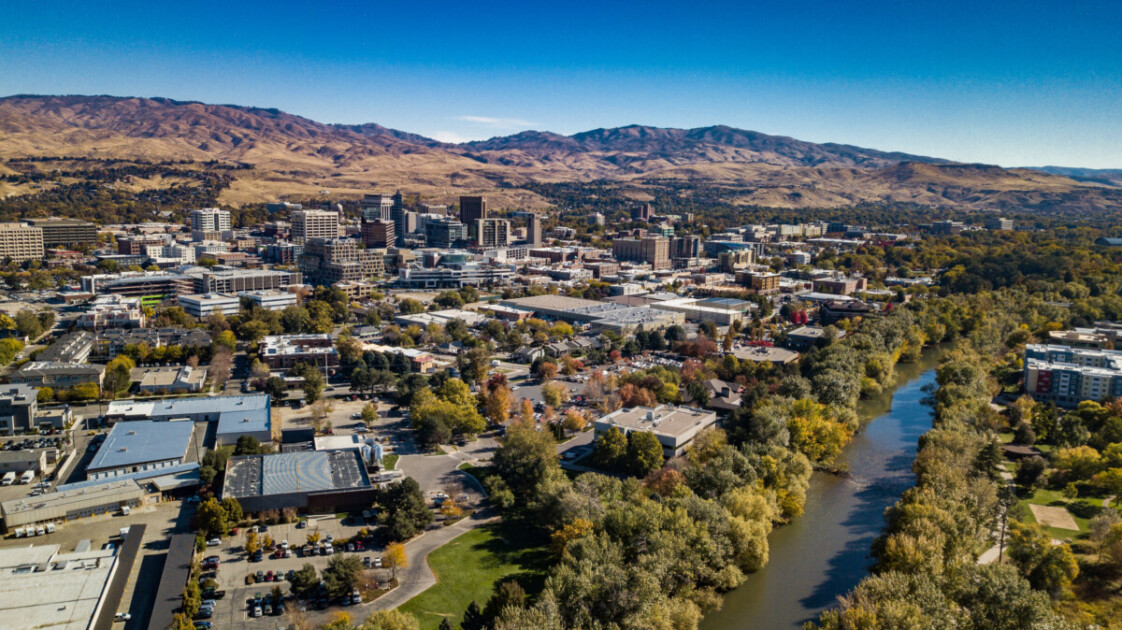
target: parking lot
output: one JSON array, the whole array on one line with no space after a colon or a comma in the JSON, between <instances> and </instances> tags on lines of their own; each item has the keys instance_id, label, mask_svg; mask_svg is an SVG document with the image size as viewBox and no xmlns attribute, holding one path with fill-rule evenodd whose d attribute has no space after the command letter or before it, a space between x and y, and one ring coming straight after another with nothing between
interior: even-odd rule
<instances>
[{"instance_id":1,"label":"parking lot","mask_svg":"<svg viewBox=\"0 0 1122 630\"><path fill-rule=\"evenodd\" d=\"M356 538L364 525L358 522L350 523L333 516L320 518L310 517L306 528L298 528L296 524L271 525L259 537L270 536L279 545L283 540L289 543L291 557L276 559L267 551L260 562L249 561L244 551L245 529L225 539L219 546L209 546L202 556L218 555L219 561L213 574L225 596L216 602L214 615L209 619L217 628L271 628L276 625L278 616L253 618L251 605L246 603L258 594L264 595L272 591L275 586L280 586L286 597L291 595L289 582L283 579L264 581L250 585L246 583L247 575L260 573L284 576L289 571L299 570L306 562L322 572L330 560L329 556L306 554L308 534L318 533L322 542L330 535L334 542ZM315 610L314 606L303 613L309 621L318 624L328 622L332 615L345 608L335 601L324 610ZM334 545L336 553L371 559L372 567L385 549L377 546L368 546L361 551L345 552L345 546ZM367 603L345 607L354 616L360 618L372 610ZM390 570L372 568L368 573L369 577L382 582L389 581ZM294 600L285 600L288 611L299 610L301 603Z\"/></svg>"}]
</instances>

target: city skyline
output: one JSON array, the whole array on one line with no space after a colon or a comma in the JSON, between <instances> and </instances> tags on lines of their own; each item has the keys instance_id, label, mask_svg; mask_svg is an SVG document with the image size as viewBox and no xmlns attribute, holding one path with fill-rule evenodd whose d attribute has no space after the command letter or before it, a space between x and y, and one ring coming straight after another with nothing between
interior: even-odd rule
<instances>
[{"instance_id":1,"label":"city skyline","mask_svg":"<svg viewBox=\"0 0 1122 630\"><path fill-rule=\"evenodd\" d=\"M815 142L830 142L1004 166L1121 167L1122 120L1111 114L1122 93L1122 50L1113 34L1122 23L1122 6L1061 4L1056 2L995 3L982 7L960 3L910 3L906 6L817 3L786 7L718 3L686 13L670 3L529 7L502 2L473 8L437 3L413 8L286 2L262 4L145 7L127 2L112 13L84 3L48 12L35 5L12 6L0 31L0 93L143 95L276 108L326 123L374 123L455 143L537 129L566 134L631 124L689 128L720 124Z\"/></svg>"}]
</instances>

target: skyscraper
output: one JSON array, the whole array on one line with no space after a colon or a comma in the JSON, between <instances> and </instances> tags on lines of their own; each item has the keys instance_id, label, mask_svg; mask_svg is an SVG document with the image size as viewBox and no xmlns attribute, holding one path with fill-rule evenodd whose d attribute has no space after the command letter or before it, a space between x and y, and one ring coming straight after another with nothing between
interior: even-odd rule
<instances>
[{"instance_id":1,"label":"skyscraper","mask_svg":"<svg viewBox=\"0 0 1122 630\"><path fill-rule=\"evenodd\" d=\"M460 222L465 225L470 226L474 226L476 220L487 218L486 198L481 196L460 196Z\"/></svg>"},{"instance_id":2,"label":"skyscraper","mask_svg":"<svg viewBox=\"0 0 1122 630\"><path fill-rule=\"evenodd\" d=\"M509 245L511 240L511 234L510 223L507 219L489 218L477 220L475 226L475 242L478 247L505 247Z\"/></svg>"},{"instance_id":3,"label":"skyscraper","mask_svg":"<svg viewBox=\"0 0 1122 630\"><path fill-rule=\"evenodd\" d=\"M360 213L363 220L370 221L380 220L387 221L391 220L396 197L382 194L367 194L360 202Z\"/></svg>"},{"instance_id":4,"label":"skyscraper","mask_svg":"<svg viewBox=\"0 0 1122 630\"><path fill-rule=\"evenodd\" d=\"M532 247L538 247L543 244L542 231L542 221L541 216L535 213L528 218L527 237L528 244Z\"/></svg>"},{"instance_id":5,"label":"skyscraper","mask_svg":"<svg viewBox=\"0 0 1122 630\"><path fill-rule=\"evenodd\" d=\"M205 240L209 235L231 229L231 215L229 211L224 211L217 208L192 209L191 216L192 239L197 240Z\"/></svg>"},{"instance_id":6,"label":"skyscraper","mask_svg":"<svg viewBox=\"0 0 1122 630\"><path fill-rule=\"evenodd\" d=\"M302 210L291 213L291 233L293 242L300 244L314 238L322 238L333 239L339 236L339 215L335 212L316 210Z\"/></svg>"},{"instance_id":7,"label":"skyscraper","mask_svg":"<svg viewBox=\"0 0 1122 630\"><path fill-rule=\"evenodd\" d=\"M631 219L639 221L649 221L652 215L651 203L643 203L636 206L631 209Z\"/></svg>"},{"instance_id":8,"label":"skyscraper","mask_svg":"<svg viewBox=\"0 0 1122 630\"><path fill-rule=\"evenodd\" d=\"M380 220L372 221L367 221L363 220L361 228L361 233L363 242L366 247L377 248L383 248L392 246L396 243L395 234L395 225L393 222Z\"/></svg>"}]
</instances>

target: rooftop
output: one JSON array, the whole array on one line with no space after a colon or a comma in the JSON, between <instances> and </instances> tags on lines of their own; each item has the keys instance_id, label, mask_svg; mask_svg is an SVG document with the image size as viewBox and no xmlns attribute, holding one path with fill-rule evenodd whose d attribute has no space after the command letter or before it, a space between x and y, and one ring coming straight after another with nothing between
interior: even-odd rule
<instances>
[{"instance_id":1,"label":"rooftop","mask_svg":"<svg viewBox=\"0 0 1122 630\"><path fill-rule=\"evenodd\" d=\"M87 468L92 471L107 469L122 468L141 463L162 461L184 457L189 446L194 426L194 422L184 421L130 421L116 424Z\"/></svg>"},{"instance_id":2,"label":"rooftop","mask_svg":"<svg viewBox=\"0 0 1122 630\"><path fill-rule=\"evenodd\" d=\"M538 295L501 301L502 305L525 310L534 310L539 309L556 311L561 310L568 311L598 305L602 302L558 295Z\"/></svg>"},{"instance_id":3,"label":"rooftop","mask_svg":"<svg viewBox=\"0 0 1122 630\"><path fill-rule=\"evenodd\" d=\"M57 630L84 630L93 626L95 613L106 589L117 559L117 549L94 550L82 552L58 553L59 545L40 545L0 550L0 591L6 595L0 602L0 616L6 620L5 628L51 628Z\"/></svg>"},{"instance_id":4,"label":"rooftop","mask_svg":"<svg viewBox=\"0 0 1122 630\"><path fill-rule=\"evenodd\" d=\"M203 414L218 414L249 410L267 410L269 405L269 397L265 394L181 398L177 399L141 402L125 400L111 402L105 415L135 418L166 419L179 418Z\"/></svg>"},{"instance_id":5,"label":"rooftop","mask_svg":"<svg viewBox=\"0 0 1122 630\"><path fill-rule=\"evenodd\" d=\"M627 430L649 431L658 435L676 437L690 432L713 421L716 415L711 412L683 406L660 405L656 407L639 407L620 409L601 418L596 424L620 427Z\"/></svg>"},{"instance_id":6,"label":"rooftop","mask_svg":"<svg viewBox=\"0 0 1122 630\"><path fill-rule=\"evenodd\" d=\"M371 486L359 454L355 449L344 450L291 452L266 455L255 455L231 458L228 462L222 496L237 498L364 488Z\"/></svg>"}]
</instances>

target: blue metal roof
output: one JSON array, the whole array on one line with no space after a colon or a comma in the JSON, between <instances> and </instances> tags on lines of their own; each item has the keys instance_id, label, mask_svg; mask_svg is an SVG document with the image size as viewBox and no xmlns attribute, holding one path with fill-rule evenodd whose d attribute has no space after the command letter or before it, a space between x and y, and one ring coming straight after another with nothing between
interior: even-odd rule
<instances>
[{"instance_id":1,"label":"blue metal roof","mask_svg":"<svg viewBox=\"0 0 1122 630\"><path fill-rule=\"evenodd\" d=\"M194 423L189 421L171 422L147 421L127 421L116 424L88 467L91 470L109 469L129 466L142 463L162 461L184 457L191 439Z\"/></svg>"},{"instance_id":2,"label":"blue metal roof","mask_svg":"<svg viewBox=\"0 0 1122 630\"><path fill-rule=\"evenodd\" d=\"M148 470L101 479L81 481L57 486L54 491L60 492L98 486L98 485L132 479L139 482L150 479L167 476L193 475L197 478L200 465L197 461L164 468Z\"/></svg>"}]
</instances>

